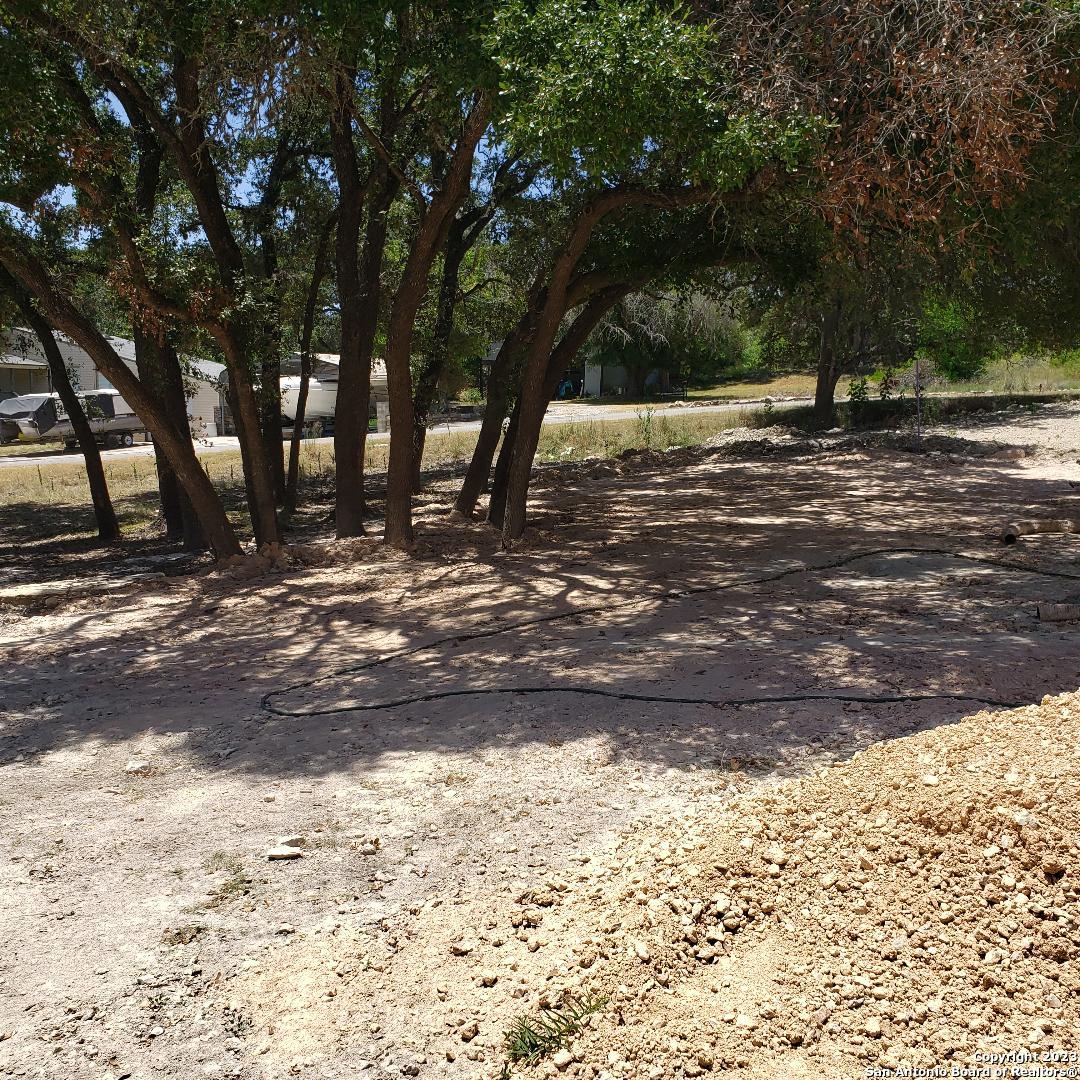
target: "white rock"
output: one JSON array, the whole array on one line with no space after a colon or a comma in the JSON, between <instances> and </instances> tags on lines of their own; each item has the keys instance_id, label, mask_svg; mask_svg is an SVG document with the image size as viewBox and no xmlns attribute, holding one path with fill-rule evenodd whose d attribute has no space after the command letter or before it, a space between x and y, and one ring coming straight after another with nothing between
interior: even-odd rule
<instances>
[{"instance_id":1,"label":"white rock","mask_svg":"<svg viewBox=\"0 0 1080 1080\"><path fill-rule=\"evenodd\" d=\"M144 776L150 774L152 770L152 766L150 762L143 759L131 759L125 766L124 770L126 774Z\"/></svg>"},{"instance_id":2,"label":"white rock","mask_svg":"<svg viewBox=\"0 0 1080 1080\"><path fill-rule=\"evenodd\" d=\"M553 1056L552 1061L556 1068L561 1071L566 1069L574 1060L573 1056L567 1049L561 1049Z\"/></svg>"},{"instance_id":3,"label":"white rock","mask_svg":"<svg viewBox=\"0 0 1080 1080\"><path fill-rule=\"evenodd\" d=\"M788 860L788 856L784 849L776 844L769 846L763 854L763 858L769 863L775 864L780 867L784 866Z\"/></svg>"},{"instance_id":4,"label":"white rock","mask_svg":"<svg viewBox=\"0 0 1080 1080\"><path fill-rule=\"evenodd\" d=\"M268 850L266 854L267 859L272 861L281 860L289 860L302 858L303 853L299 848L290 846L278 845Z\"/></svg>"}]
</instances>

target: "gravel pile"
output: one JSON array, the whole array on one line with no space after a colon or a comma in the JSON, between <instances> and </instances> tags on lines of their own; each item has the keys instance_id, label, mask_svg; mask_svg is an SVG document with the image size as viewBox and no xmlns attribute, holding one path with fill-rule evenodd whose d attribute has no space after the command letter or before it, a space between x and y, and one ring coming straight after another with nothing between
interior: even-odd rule
<instances>
[{"instance_id":1,"label":"gravel pile","mask_svg":"<svg viewBox=\"0 0 1080 1080\"><path fill-rule=\"evenodd\" d=\"M1068 1068L1080 1044L1080 695L1066 695L1010 712L982 712L958 724L873 746L844 764L739 800L726 812L694 814L664 834L630 837L574 900L596 905L596 951L583 950L581 986L610 994L608 1007L591 1019L565 1055L521 1071L521 1075L667 1078L749 1067L753 1076L855 1076L872 1066L895 1069L976 1064L1026 1052Z\"/></svg>"}]
</instances>

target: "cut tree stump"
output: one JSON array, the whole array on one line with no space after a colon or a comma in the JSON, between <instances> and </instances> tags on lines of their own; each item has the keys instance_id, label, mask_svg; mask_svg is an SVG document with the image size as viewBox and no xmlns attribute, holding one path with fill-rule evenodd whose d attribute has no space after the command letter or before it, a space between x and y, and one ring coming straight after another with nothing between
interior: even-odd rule
<instances>
[{"instance_id":1,"label":"cut tree stump","mask_svg":"<svg viewBox=\"0 0 1080 1080\"><path fill-rule=\"evenodd\" d=\"M1039 603L1037 607L1039 621L1061 622L1080 621L1080 604L1065 604Z\"/></svg>"},{"instance_id":2,"label":"cut tree stump","mask_svg":"<svg viewBox=\"0 0 1080 1080\"><path fill-rule=\"evenodd\" d=\"M1010 523L1001 531L1000 538L1002 543L1009 544L1015 543L1021 536L1043 533L1080 533L1080 520L1070 519L1032 519Z\"/></svg>"}]
</instances>

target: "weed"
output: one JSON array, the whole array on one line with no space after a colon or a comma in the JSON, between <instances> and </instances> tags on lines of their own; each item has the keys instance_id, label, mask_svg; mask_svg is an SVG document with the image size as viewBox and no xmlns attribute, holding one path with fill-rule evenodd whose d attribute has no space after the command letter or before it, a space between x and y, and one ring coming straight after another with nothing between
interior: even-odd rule
<instances>
[{"instance_id":1,"label":"weed","mask_svg":"<svg viewBox=\"0 0 1080 1080\"><path fill-rule=\"evenodd\" d=\"M862 415L865 406L869 399L867 377L853 377L849 384L848 394L850 411L853 419L858 422Z\"/></svg>"},{"instance_id":2,"label":"weed","mask_svg":"<svg viewBox=\"0 0 1080 1080\"><path fill-rule=\"evenodd\" d=\"M168 928L162 935L162 941L165 945L172 946L191 944L206 928L199 924L186 924L173 930Z\"/></svg>"},{"instance_id":3,"label":"weed","mask_svg":"<svg viewBox=\"0 0 1080 1080\"><path fill-rule=\"evenodd\" d=\"M341 826L340 822L328 816L323 820L315 823L312 827L315 837L311 846L319 848L336 849L341 845Z\"/></svg>"},{"instance_id":4,"label":"weed","mask_svg":"<svg viewBox=\"0 0 1080 1080\"><path fill-rule=\"evenodd\" d=\"M203 868L209 873L225 871L230 875L210 892L210 896L202 906L205 911L216 908L250 893L252 881L246 874L240 860L223 852L214 852L203 862ZM190 910L195 911L200 910L196 908Z\"/></svg>"},{"instance_id":5,"label":"weed","mask_svg":"<svg viewBox=\"0 0 1080 1080\"><path fill-rule=\"evenodd\" d=\"M651 407L637 413L637 421L638 433L641 444L646 448L651 448L653 444L653 431L654 411Z\"/></svg>"},{"instance_id":6,"label":"weed","mask_svg":"<svg viewBox=\"0 0 1080 1080\"><path fill-rule=\"evenodd\" d=\"M247 894L251 891L252 881L239 869L212 891L204 906L207 910L218 907Z\"/></svg>"},{"instance_id":7,"label":"weed","mask_svg":"<svg viewBox=\"0 0 1080 1080\"><path fill-rule=\"evenodd\" d=\"M473 778L469 774L450 771L438 777L435 780L444 784L449 787L458 786L465 786L471 783Z\"/></svg>"},{"instance_id":8,"label":"weed","mask_svg":"<svg viewBox=\"0 0 1080 1080\"><path fill-rule=\"evenodd\" d=\"M599 1011L608 1001L606 996L590 992L581 997L567 995L560 1005L543 1007L538 1018L519 1016L512 1023L505 1035L504 1043L508 1060L503 1069L503 1076L510 1076L510 1066L514 1064L532 1065L567 1045L570 1039L582 1029L585 1018Z\"/></svg>"},{"instance_id":9,"label":"weed","mask_svg":"<svg viewBox=\"0 0 1080 1080\"><path fill-rule=\"evenodd\" d=\"M225 870L235 874L242 871L242 864L238 858L221 851L215 851L204 860L203 868L209 873Z\"/></svg>"},{"instance_id":10,"label":"weed","mask_svg":"<svg viewBox=\"0 0 1080 1080\"><path fill-rule=\"evenodd\" d=\"M254 1020L231 1005L226 1005L223 1012L223 1028L228 1035L234 1038L244 1038L254 1030Z\"/></svg>"}]
</instances>

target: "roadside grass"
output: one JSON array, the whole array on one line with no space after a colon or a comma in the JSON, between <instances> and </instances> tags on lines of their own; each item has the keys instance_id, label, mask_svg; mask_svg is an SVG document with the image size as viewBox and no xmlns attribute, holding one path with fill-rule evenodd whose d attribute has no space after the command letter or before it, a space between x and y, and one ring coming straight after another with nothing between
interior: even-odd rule
<instances>
[{"instance_id":1,"label":"roadside grass","mask_svg":"<svg viewBox=\"0 0 1080 1080\"><path fill-rule=\"evenodd\" d=\"M793 373L770 375L760 379L750 378L732 382L724 382L708 388L693 388L688 390L687 397L693 399L724 400L769 397L813 397L815 389L815 377L809 374Z\"/></svg>"},{"instance_id":2,"label":"roadside grass","mask_svg":"<svg viewBox=\"0 0 1080 1080\"><path fill-rule=\"evenodd\" d=\"M1080 389L1080 349L1056 354L1016 354L994 360L977 380L934 383L930 391L949 395L1039 393ZM688 389L686 397L691 400L727 401L739 399L813 397L815 390L815 375L807 373L776 373L746 369L710 387ZM617 398L583 399L574 404L602 404L608 407L624 408L628 411L643 407L649 402ZM883 372L879 370L868 376L870 396L875 397ZM848 377L842 377L837 388L839 398L846 395ZM910 370L911 364L893 373L894 377Z\"/></svg>"},{"instance_id":3,"label":"roadside grass","mask_svg":"<svg viewBox=\"0 0 1080 1080\"><path fill-rule=\"evenodd\" d=\"M40 456L46 458L61 455L64 451L62 443L52 442L28 442L18 441L11 443L0 445L0 457L13 456Z\"/></svg>"},{"instance_id":4,"label":"roadside grass","mask_svg":"<svg viewBox=\"0 0 1080 1080\"><path fill-rule=\"evenodd\" d=\"M689 388L686 393L687 400L722 402L746 399L804 397L812 397L815 389L815 377L809 374L789 373L756 373L751 375L736 376L731 380L708 387ZM600 399L592 398L573 399L565 404L592 406L601 405L608 409L615 408L629 412L650 406L665 406L672 399L605 397Z\"/></svg>"},{"instance_id":5,"label":"roadside grass","mask_svg":"<svg viewBox=\"0 0 1080 1080\"><path fill-rule=\"evenodd\" d=\"M668 449L702 444L719 432L745 426L761 426L771 421L764 410L736 410L718 413L673 412L666 410L653 410L644 405L637 409L635 415L626 419L587 421L573 424L545 425L542 431L537 454L539 461L551 463L583 460L587 458L609 458L631 449Z\"/></svg>"},{"instance_id":6,"label":"roadside grass","mask_svg":"<svg viewBox=\"0 0 1080 1080\"><path fill-rule=\"evenodd\" d=\"M1053 358L1046 356L1014 356L997 359L990 364L983 376L971 382L948 384L947 391L959 393L985 392L1002 394L1021 393L1037 393L1076 389L1080 389L1080 351L1059 354Z\"/></svg>"},{"instance_id":7,"label":"roadside grass","mask_svg":"<svg viewBox=\"0 0 1080 1080\"><path fill-rule=\"evenodd\" d=\"M623 418L545 425L538 444L537 461L544 464L575 462L591 458L612 458L628 450L661 450L700 445L722 431L740 427L761 427L779 423L812 431L812 408L780 404L719 412L636 407ZM0 535L9 556L38 541L91 546L96 535L84 468L80 463L43 461L0 469ZM157 501L157 475L153 456L105 460L105 473L124 534L128 539L162 542ZM332 443L311 440L301 450L301 505L292 525L323 527L331 515L334 460ZM239 450L201 454L202 465L221 494L227 511L240 537L250 536ZM1050 393L988 396L984 395L926 399L923 405L923 423L930 424L975 411L997 410L1018 403L1034 408L1039 402L1067 399ZM478 433L436 429L429 431L424 454L424 470L456 475L468 464ZM837 424L846 427L910 427L915 405L911 399L870 400L853 412L849 402L837 402ZM365 467L373 479L386 473L389 446L382 441L368 443Z\"/></svg>"},{"instance_id":8,"label":"roadside grass","mask_svg":"<svg viewBox=\"0 0 1080 1080\"><path fill-rule=\"evenodd\" d=\"M539 460L551 462L613 456L625 450L691 445L703 441L716 432L750 423L753 415L744 411L690 415L653 412L645 407L633 418L544 426L538 451ZM0 470L0 507L86 505L90 502L85 470L79 462L44 462ZM124 524L149 524L156 516L156 468L154 458L148 455L109 462L106 456L104 467L110 490ZM475 445L478 433L432 430L427 437L423 467L428 470L466 465ZM204 469L219 491L243 500L243 472L238 449L200 455ZM331 482L334 469L333 447L325 442L304 443L301 450L301 487ZM387 441L367 445L366 468L372 475L386 472L389 448Z\"/></svg>"}]
</instances>

